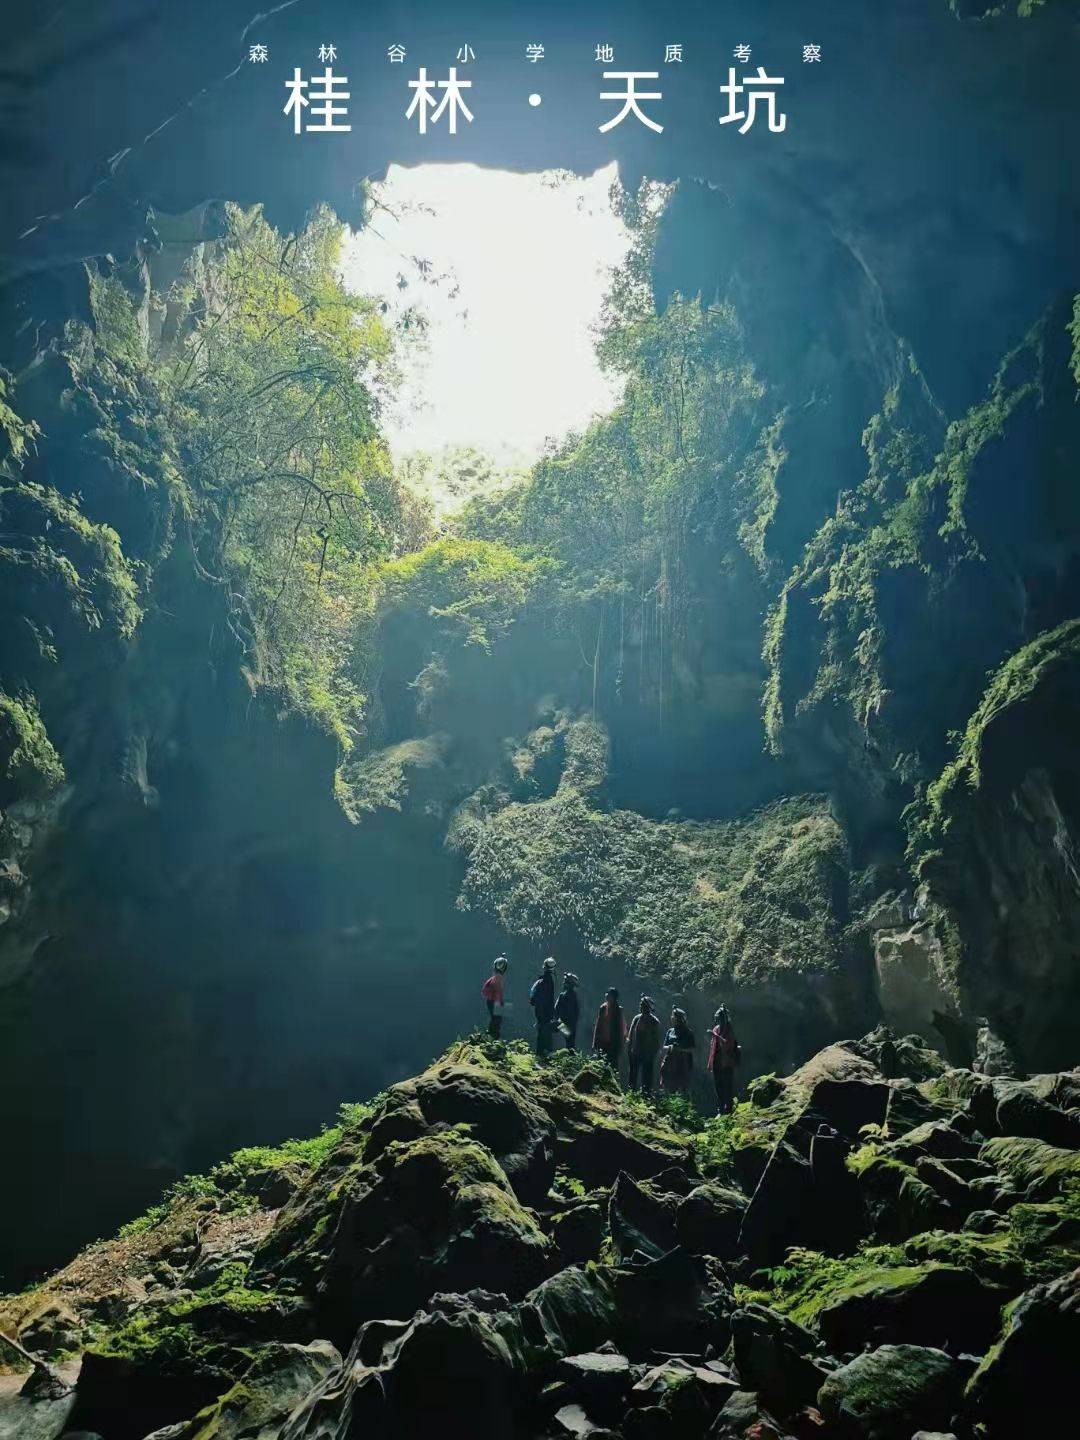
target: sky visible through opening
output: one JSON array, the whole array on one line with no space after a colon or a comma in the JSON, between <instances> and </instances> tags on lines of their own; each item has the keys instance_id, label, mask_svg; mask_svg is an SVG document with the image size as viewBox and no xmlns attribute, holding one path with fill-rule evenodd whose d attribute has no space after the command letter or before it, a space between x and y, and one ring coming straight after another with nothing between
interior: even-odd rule
<instances>
[{"instance_id":1,"label":"sky visible through opening","mask_svg":"<svg viewBox=\"0 0 1080 1440\"><path fill-rule=\"evenodd\" d=\"M609 191L618 174L613 164L589 177L497 171L464 164L393 167L375 189L375 205L367 228L348 237L342 265L348 288L384 299L396 321L421 313L426 323L422 331L409 324L399 361L404 383L384 416L384 429L395 459L468 446L491 456L499 467L524 467L534 462L548 438L559 439L617 405L621 386L599 370L592 333L612 269L626 253L629 236L610 205Z\"/></svg>"}]
</instances>

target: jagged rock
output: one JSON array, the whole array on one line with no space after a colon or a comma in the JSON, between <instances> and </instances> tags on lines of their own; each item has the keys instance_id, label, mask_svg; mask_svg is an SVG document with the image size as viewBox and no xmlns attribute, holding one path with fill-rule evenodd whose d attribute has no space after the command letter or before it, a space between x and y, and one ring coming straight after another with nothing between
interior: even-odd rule
<instances>
[{"instance_id":1,"label":"jagged rock","mask_svg":"<svg viewBox=\"0 0 1080 1440\"><path fill-rule=\"evenodd\" d=\"M709 1254L724 1259L733 1258L737 1253L739 1234L747 1204L746 1197L739 1191L712 1183L695 1187L682 1201L677 1210L675 1225L679 1243L691 1254Z\"/></svg>"},{"instance_id":2,"label":"jagged rock","mask_svg":"<svg viewBox=\"0 0 1080 1440\"><path fill-rule=\"evenodd\" d=\"M342 1177L334 1167L318 1172L292 1204L285 1208L259 1262L266 1273L295 1273L314 1289L332 1336L351 1334L358 1323L375 1314L404 1319L426 1303L435 1290L463 1291L479 1287L522 1295L546 1273L551 1246L531 1214L516 1199L501 1169L488 1150L454 1130L432 1131L411 1142L393 1142L369 1164L355 1164Z\"/></svg>"},{"instance_id":3,"label":"jagged rock","mask_svg":"<svg viewBox=\"0 0 1080 1440\"><path fill-rule=\"evenodd\" d=\"M818 1081L809 1094L808 1109L822 1118L842 1135L852 1138L857 1137L862 1126L870 1124L880 1125L884 1123L889 1099L889 1087L884 1081L860 1078L840 1079L827 1077Z\"/></svg>"},{"instance_id":4,"label":"jagged rock","mask_svg":"<svg viewBox=\"0 0 1080 1440\"><path fill-rule=\"evenodd\" d=\"M1058 1147L1080 1149L1080 1114L1068 1112L1040 1097L1024 1086L1018 1085L1008 1089L998 1102L995 1115L995 1127L999 1134L1034 1138Z\"/></svg>"},{"instance_id":5,"label":"jagged rock","mask_svg":"<svg viewBox=\"0 0 1080 1440\"><path fill-rule=\"evenodd\" d=\"M963 1384L963 1368L942 1350L913 1345L885 1345L861 1355L832 1374L821 1387L819 1402L825 1421L835 1425L838 1437L872 1440L908 1440L915 1428L947 1426L959 1403Z\"/></svg>"},{"instance_id":6,"label":"jagged rock","mask_svg":"<svg viewBox=\"0 0 1080 1440\"><path fill-rule=\"evenodd\" d=\"M89 1350L84 1356L76 1387L76 1403L71 1418L73 1427L99 1432L113 1440L139 1440L154 1429L183 1420L210 1404L229 1385L229 1377L209 1366L172 1367L165 1361L140 1360Z\"/></svg>"},{"instance_id":7,"label":"jagged rock","mask_svg":"<svg viewBox=\"0 0 1080 1440\"><path fill-rule=\"evenodd\" d=\"M600 1352L587 1353L565 1357L557 1363L556 1376L566 1384L569 1395L583 1406L591 1419L615 1422L621 1414L631 1383L630 1363L626 1357L618 1353Z\"/></svg>"},{"instance_id":8,"label":"jagged rock","mask_svg":"<svg viewBox=\"0 0 1080 1440\"><path fill-rule=\"evenodd\" d=\"M468 1046L462 1046L453 1060L436 1065L415 1079L392 1087L386 1103L392 1109L415 1104L428 1124L469 1125L471 1136L494 1153L517 1196L530 1204L544 1199L555 1175L555 1130L550 1117L506 1071L485 1063L480 1054Z\"/></svg>"},{"instance_id":9,"label":"jagged rock","mask_svg":"<svg viewBox=\"0 0 1080 1440\"><path fill-rule=\"evenodd\" d=\"M916 1127L888 1146L886 1153L913 1165L923 1154L946 1160L962 1157L978 1157L980 1147L948 1121L936 1120Z\"/></svg>"},{"instance_id":10,"label":"jagged rock","mask_svg":"<svg viewBox=\"0 0 1080 1440\"><path fill-rule=\"evenodd\" d=\"M952 1229L959 1221L942 1196L919 1178L914 1168L883 1154L870 1159L859 1171L858 1180L872 1234L877 1240L900 1241L930 1229Z\"/></svg>"},{"instance_id":11,"label":"jagged rock","mask_svg":"<svg viewBox=\"0 0 1080 1440\"><path fill-rule=\"evenodd\" d=\"M654 1259L674 1248L677 1242L674 1203L666 1197L661 1197L636 1182L628 1175L621 1173L611 1191L608 1213L608 1226L613 1245L620 1258L627 1259L637 1250Z\"/></svg>"},{"instance_id":12,"label":"jagged rock","mask_svg":"<svg viewBox=\"0 0 1080 1440\"><path fill-rule=\"evenodd\" d=\"M383 1111L373 1118L364 1149L365 1157L372 1161L393 1142L407 1142L418 1138L424 1134L428 1127L420 1106L402 1093L391 1091Z\"/></svg>"},{"instance_id":13,"label":"jagged rock","mask_svg":"<svg viewBox=\"0 0 1080 1440\"><path fill-rule=\"evenodd\" d=\"M551 1220L551 1234L563 1265L580 1264L598 1257L607 1229L607 1217L604 1210L599 1204L589 1203L568 1209Z\"/></svg>"},{"instance_id":14,"label":"jagged rock","mask_svg":"<svg viewBox=\"0 0 1080 1440\"><path fill-rule=\"evenodd\" d=\"M987 1022L983 1021L978 1030L976 1038L975 1055L972 1066L974 1072L993 1077L997 1076L1018 1077L1022 1073L1019 1064L1007 1042L999 1035L995 1034Z\"/></svg>"},{"instance_id":15,"label":"jagged rock","mask_svg":"<svg viewBox=\"0 0 1080 1440\"><path fill-rule=\"evenodd\" d=\"M55 1302L38 1311L30 1322L20 1329L18 1338L23 1348L35 1354L50 1355L61 1351L74 1349L79 1343L83 1332L83 1327L77 1315L69 1306L61 1302Z\"/></svg>"},{"instance_id":16,"label":"jagged rock","mask_svg":"<svg viewBox=\"0 0 1080 1440\"><path fill-rule=\"evenodd\" d=\"M53 1395L36 1395L34 1383L37 1371L16 1393L0 1391L0 1440L56 1440L68 1430L68 1423L76 1403L76 1395L73 1390Z\"/></svg>"},{"instance_id":17,"label":"jagged rock","mask_svg":"<svg viewBox=\"0 0 1080 1440\"><path fill-rule=\"evenodd\" d=\"M675 1437L701 1437L738 1386L733 1380L713 1369L676 1359L652 1368L633 1387L630 1397L632 1406L658 1411L669 1421L668 1431ZM653 1423L661 1427L663 1423L658 1419Z\"/></svg>"},{"instance_id":18,"label":"jagged rock","mask_svg":"<svg viewBox=\"0 0 1080 1440\"><path fill-rule=\"evenodd\" d=\"M913 1129L940 1117L940 1107L924 1095L915 1081L905 1078L889 1081L889 1096L885 1119L885 1128L890 1139L898 1138Z\"/></svg>"},{"instance_id":19,"label":"jagged rock","mask_svg":"<svg viewBox=\"0 0 1080 1440\"><path fill-rule=\"evenodd\" d=\"M985 1424L994 1440L1009 1440L1026 1432L1035 1413L1048 1433L1070 1433L1076 1426L1076 1358L1080 1351L1080 1267L1051 1282L1029 1289L1007 1308L1000 1341L989 1351L968 1385L968 1398L975 1416Z\"/></svg>"},{"instance_id":20,"label":"jagged rock","mask_svg":"<svg viewBox=\"0 0 1080 1440\"><path fill-rule=\"evenodd\" d=\"M726 1401L713 1427L709 1432L709 1440L792 1440L792 1438L763 1407L756 1392L739 1389L732 1393Z\"/></svg>"},{"instance_id":21,"label":"jagged rock","mask_svg":"<svg viewBox=\"0 0 1080 1440\"><path fill-rule=\"evenodd\" d=\"M728 1319L732 1306L730 1296L717 1283L706 1263L677 1248L658 1259L644 1263L619 1266L610 1273L616 1308L616 1327L613 1333L632 1357L657 1351L704 1354L710 1344L723 1351L731 1334Z\"/></svg>"},{"instance_id":22,"label":"jagged rock","mask_svg":"<svg viewBox=\"0 0 1080 1440\"><path fill-rule=\"evenodd\" d=\"M309 1345L270 1345L259 1349L251 1365L238 1382L187 1423L174 1428L175 1440L263 1440L268 1435L277 1435L290 1414L315 1388L340 1369L343 1357L326 1341L316 1341Z\"/></svg>"},{"instance_id":23,"label":"jagged rock","mask_svg":"<svg viewBox=\"0 0 1080 1440\"><path fill-rule=\"evenodd\" d=\"M585 1113L579 1116L567 1116L559 1125L558 1152L568 1169L590 1189L611 1186L622 1172L638 1180L649 1179L674 1166L685 1166L689 1161L689 1146L675 1137L636 1128L612 1115Z\"/></svg>"},{"instance_id":24,"label":"jagged rock","mask_svg":"<svg viewBox=\"0 0 1080 1440\"><path fill-rule=\"evenodd\" d=\"M959 1219L965 1219L978 1204L977 1193L944 1162L931 1157L921 1157L916 1164L916 1173L921 1181L937 1192Z\"/></svg>"},{"instance_id":25,"label":"jagged rock","mask_svg":"<svg viewBox=\"0 0 1080 1440\"><path fill-rule=\"evenodd\" d=\"M672 1418L659 1406L648 1406L628 1412L621 1426L621 1431L626 1440L676 1440Z\"/></svg>"},{"instance_id":26,"label":"jagged rock","mask_svg":"<svg viewBox=\"0 0 1080 1440\"><path fill-rule=\"evenodd\" d=\"M672 1166L653 1176L651 1182L654 1189L661 1192L669 1192L684 1197L688 1196L700 1183L700 1177L690 1173L680 1166Z\"/></svg>"},{"instance_id":27,"label":"jagged rock","mask_svg":"<svg viewBox=\"0 0 1080 1440\"><path fill-rule=\"evenodd\" d=\"M742 1384L751 1387L761 1395L769 1408L780 1416L786 1416L815 1399L828 1372L816 1359L820 1347L811 1333L793 1321L762 1305L750 1304L735 1311L731 1318L732 1341L736 1367Z\"/></svg>"},{"instance_id":28,"label":"jagged rock","mask_svg":"<svg viewBox=\"0 0 1080 1440\"><path fill-rule=\"evenodd\" d=\"M352 1349L354 1360L365 1366L374 1367L385 1363L387 1351L399 1339L409 1327L410 1321L376 1319L364 1323L357 1333ZM440 1297L433 1297L433 1302Z\"/></svg>"},{"instance_id":29,"label":"jagged rock","mask_svg":"<svg viewBox=\"0 0 1080 1440\"><path fill-rule=\"evenodd\" d=\"M810 1165L813 1191L812 1228L810 1232L818 1248L829 1253L841 1253L850 1249L865 1232L866 1220L858 1182L846 1163L852 1146L845 1139L823 1123L810 1140Z\"/></svg>"},{"instance_id":30,"label":"jagged rock","mask_svg":"<svg viewBox=\"0 0 1080 1440\"><path fill-rule=\"evenodd\" d=\"M1058 1193L1066 1180L1080 1176L1080 1151L1051 1146L1037 1139L1005 1136L989 1140L979 1152L980 1157L996 1171L1003 1173L1033 1198L1043 1198Z\"/></svg>"},{"instance_id":31,"label":"jagged rock","mask_svg":"<svg viewBox=\"0 0 1080 1440\"><path fill-rule=\"evenodd\" d=\"M600 1437L611 1434L606 1427L596 1424L581 1405L572 1403L559 1408L554 1417L557 1434L577 1437Z\"/></svg>"},{"instance_id":32,"label":"jagged rock","mask_svg":"<svg viewBox=\"0 0 1080 1440\"><path fill-rule=\"evenodd\" d=\"M427 1440L445 1426L447 1416L468 1417L468 1434L476 1440L503 1440L515 1433L523 1401L524 1357L517 1321L500 1325L498 1319L467 1309L452 1315L420 1314L393 1349L391 1362L382 1375L389 1427L394 1440Z\"/></svg>"},{"instance_id":33,"label":"jagged rock","mask_svg":"<svg viewBox=\"0 0 1080 1440\"><path fill-rule=\"evenodd\" d=\"M609 1272L572 1267L559 1272L528 1294L519 1307L519 1313L526 1342L553 1361L566 1355L594 1350L612 1335L616 1324L616 1304Z\"/></svg>"},{"instance_id":34,"label":"jagged rock","mask_svg":"<svg viewBox=\"0 0 1080 1440\"><path fill-rule=\"evenodd\" d=\"M764 1171L751 1198L741 1224L739 1246L760 1264L777 1262L790 1244L812 1243L814 1203L813 1179L808 1156L801 1155L789 1137L794 1127L790 1128L774 1147Z\"/></svg>"},{"instance_id":35,"label":"jagged rock","mask_svg":"<svg viewBox=\"0 0 1080 1440\"><path fill-rule=\"evenodd\" d=\"M888 1344L919 1343L982 1354L996 1330L1003 1295L969 1270L933 1263L919 1266L882 1269L854 1282L850 1288L817 1311L816 1326L831 1351L840 1353L856 1351L868 1343Z\"/></svg>"}]
</instances>

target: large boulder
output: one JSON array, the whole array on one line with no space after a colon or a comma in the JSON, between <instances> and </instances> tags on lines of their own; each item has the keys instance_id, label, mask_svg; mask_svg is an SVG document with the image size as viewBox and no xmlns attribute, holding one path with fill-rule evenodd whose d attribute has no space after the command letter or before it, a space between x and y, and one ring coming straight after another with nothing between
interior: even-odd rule
<instances>
[{"instance_id":1,"label":"large boulder","mask_svg":"<svg viewBox=\"0 0 1080 1440\"><path fill-rule=\"evenodd\" d=\"M16 1390L0 1385L0 1440L57 1440L66 1431L76 1402L75 1391L50 1382L42 1383L43 1372L37 1370Z\"/></svg>"},{"instance_id":2,"label":"large boulder","mask_svg":"<svg viewBox=\"0 0 1080 1440\"><path fill-rule=\"evenodd\" d=\"M1059 1192L1066 1181L1080 1179L1080 1151L1053 1146L1034 1138L1003 1136L986 1141L980 1152L980 1158L995 1170L1007 1176L1020 1188L1026 1190L1031 1198L1042 1199Z\"/></svg>"},{"instance_id":3,"label":"large boulder","mask_svg":"<svg viewBox=\"0 0 1080 1440\"><path fill-rule=\"evenodd\" d=\"M746 1197L739 1191L713 1183L696 1186L680 1203L676 1214L675 1227L679 1243L692 1254L710 1254L724 1260L732 1259L738 1252L739 1234L747 1204Z\"/></svg>"},{"instance_id":4,"label":"large boulder","mask_svg":"<svg viewBox=\"0 0 1080 1440\"><path fill-rule=\"evenodd\" d=\"M268 1345L256 1351L254 1360L240 1380L190 1421L173 1432L176 1440L264 1440L268 1434L274 1434L299 1404L342 1366L342 1356L327 1341L316 1341L308 1345Z\"/></svg>"},{"instance_id":5,"label":"large boulder","mask_svg":"<svg viewBox=\"0 0 1080 1440\"><path fill-rule=\"evenodd\" d=\"M470 1440L504 1440L518 1432L525 1398L523 1349L516 1326L468 1307L452 1313L420 1314L394 1347L382 1379L392 1440L429 1440L432 1435L447 1432L448 1416Z\"/></svg>"},{"instance_id":6,"label":"large boulder","mask_svg":"<svg viewBox=\"0 0 1080 1440\"><path fill-rule=\"evenodd\" d=\"M731 1317L732 1340L735 1363L742 1384L758 1392L772 1411L783 1417L814 1400L828 1372L819 1362L820 1347L814 1336L803 1327L763 1305L749 1303L735 1311Z\"/></svg>"},{"instance_id":7,"label":"large boulder","mask_svg":"<svg viewBox=\"0 0 1080 1440\"><path fill-rule=\"evenodd\" d=\"M612 1243L617 1255L622 1259L629 1259L636 1251L654 1260L677 1245L676 1225L676 1203L672 1197L656 1193L645 1184L639 1184L623 1172L618 1176L609 1198L608 1225Z\"/></svg>"},{"instance_id":8,"label":"large boulder","mask_svg":"<svg viewBox=\"0 0 1080 1440\"><path fill-rule=\"evenodd\" d=\"M616 1328L617 1309L610 1271L599 1267L580 1268L572 1267L558 1272L528 1294L517 1308L526 1344L535 1358L532 1362L553 1364L559 1357L593 1350L610 1338Z\"/></svg>"},{"instance_id":9,"label":"large boulder","mask_svg":"<svg viewBox=\"0 0 1080 1440\"><path fill-rule=\"evenodd\" d=\"M450 1052L449 1056L416 1078L392 1087L373 1123L377 1127L400 1111L411 1118L418 1111L428 1126L462 1125L495 1156L516 1194L527 1203L539 1203L546 1195L555 1174L555 1128L548 1114L508 1072L491 1064L476 1046L460 1045Z\"/></svg>"},{"instance_id":10,"label":"large boulder","mask_svg":"<svg viewBox=\"0 0 1080 1440\"><path fill-rule=\"evenodd\" d=\"M703 1435L738 1387L735 1381L719 1367L698 1364L676 1357L651 1368L634 1386L630 1395L631 1406L649 1413L652 1428L659 1434L669 1434L673 1440L695 1440Z\"/></svg>"},{"instance_id":11,"label":"large boulder","mask_svg":"<svg viewBox=\"0 0 1080 1440\"><path fill-rule=\"evenodd\" d=\"M1031 1420L1036 1416L1043 1432L1050 1435L1075 1433L1077 1413L1076 1358L1080 1353L1080 1268L1028 1291L1007 1307L1001 1339L987 1354L969 1384L968 1397L973 1413L995 1440L1008 1440L1031 1432Z\"/></svg>"},{"instance_id":12,"label":"large boulder","mask_svg":"<svg viewBox=\"0 0 1080 1440\"><path fill-rule=\"evenodd\" d=\"M632 1382L630 1362L627 1358L613 1350L600 1352L596 1351L565 1357L559 1361L555 1371L569 1401L580 1403L591 1419L614 1424L622 1414Z\"/></svg>"},{"instance_id":13,"label":"large boulder","mask_svg":"<svg viewBox=\"0 0 1080 1440\"><path fill-rule=\"evenodd\" d=\"M963 1367L941 1350L914 1345L887 1345L864 1353L834 1372L820 1388L819 1405L822 1415L840 1440L908 1440L917 1429L945 1430L960 1402L964 1375Z\"/></svg>"},{"instance_id":14,"label":"large boulder","mask_svg":"<svg viewBox=\"0 0 1080 1440\"><path fill-rule=\"evenodd\" d=\"M813 1245L816 1233L813 1177L808 1154L803 1155L795 1145L796 1127L792 1126L776 1143L743 1217L738 1246L760 1264L776 1264L790 1245Z\"/></svg>"},{"instance_id":15,"label":"large boulder","mask_svg":"<svg viewBox=\"0 0 1080 1440\"><path fill-rule=\"evenodd\" d=\"M756 1392L740 1389L732 1393L725 1402L719 1415L709 1434L709 1440L791 1440L790 1434L765 1408Z\"/></svg>"},{"instance_id":16,"label":"large boulder","mask_svg":"<svg viewBox=\"0 0 1080 1440\"><path fill-rule=\"evenodd\" d=\"M607 1231L607 1215L601 1204L590 1201L567 1209L552 1217L550 1224L550 1232L558 1253L559 1259L563 1265L583 1264L598 1257Z\"/></svg>"},{"instance_id":17,"label":"large boulder","mask_svg":"<svg viewBox=\"0 0 1080 1440\"><path fill-rule=\"evenodd\" d=\"M646 1356L655 1351L703 1354L711 1344L718 1351L725 1349L730 1337L729 1315L733 1307L731 1296L708 1262L676 1248L654 1261L619 1266L610 1271L617 1321L613 1337L630 1357Z\"/></svg>"},{"instance_id":18,"label":"large boulder","mask_svg":"<svg viewBox=\"0 0 1080 1440\"><path fill-rule=\"evenodd\" d=\"M358 1161L343 1172L329 1166L285 1209L258 1262L263 1275L292 1275L314 1293L320 1315L333 1339L350 1339L359 1323L376 1316L405 1319L423 1306L434 1292L482 1288L522 1296L547 1273L552 1246L532 1214L522 1207L491 1151L456 1130L447 1129L392 1143L369 1163Z\"/></svg>"},{"instance_id":19,"label":"large boulder","mask_svg":"<svg viewBox=\"0 0 1080 1440\"><path fill-rule=\"evenodd\" d=\"M689 1144L661 1123L638 1122L602 1090L580 1093L565 1085L551 1102L557 1125L557 1152L559 1160L590 1189L611 1186L622 1172L638 1180L650 1179L673 1167L690 1168L691 1153Z\"/></svg>"},{"instance_id":20,"label":"large boulder","mask_svg":"<svg viewBox=\"0 0 1080 1440\"><path fill-rule=\"evenodd\" d=\"M995 1114L995 1127L1002 1135L1031 1137L1057 1147L1080 1149L1080 1112L1065 1110L1043 1098L1025 1084L1003 1086L1005 1092L998 1101Z\"/></svg>"},{"instance_id":21,"label":"large boulder","mask_svg":"<svg viewBox=\"0 0 1080 1440\"><path fill-rule=\"evenodd\" d=\"M816 1312L816 1326L831 1351L852 1353L870 1343L918 1343L981 1354L997 1330L1003 1296L1000 1290L984 1283L974 1272L958 1266L929 1264L872 1269L836 1291Z\"/></svg>"}]
</instances>

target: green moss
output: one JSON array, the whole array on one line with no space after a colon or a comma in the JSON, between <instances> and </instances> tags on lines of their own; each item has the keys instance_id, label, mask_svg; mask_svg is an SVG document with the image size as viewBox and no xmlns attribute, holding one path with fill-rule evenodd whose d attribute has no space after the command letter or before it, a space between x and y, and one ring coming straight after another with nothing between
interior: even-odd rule
<instances>
[{"instance_id":1,"label":"green moss","mask_svg":"<svg viewBox=\"0 0 1080 1440\"><path fill-rule=\"evenodd\" d=\"M942 422L914 365L863 434L869 473L861 486L844 494L810 543L768 619L764 654L770 672L765 693L766 726L773 750L781 749L786 726L813 713L847 712L856 728L871 731L893 759L902 781L922 778L925 762L922 752L940 749L947 723L936 729L942 707L961 702L970 683L970 670L943 674L938 704L930 711L912 712L908 703L914 654L924 655L951 620L951 588L987 564L978 503L979 478L992 466L1011 427L1042 399L1045 321L1040 321L1001 365L986 398L945 429L937 455L932 453ZM902 598L906 630L900 635L894 622L897 597ZM988 631L984 641L993 660L997 639Z\"/></svg>"},{"instance_id":2,"label":"green moss","mask_svg":"<svg viewBox=\"0 0 1080 1440\"><path fill-rule=\"evenodd\" d=\"M47 793L55 790L64 782L65 772L61 758L50 740L41 718L36 699L26 691L14 698L0 690L0 774L14 786L20 795Z\"/></svg>"},{"instance_id":3,"label":"green moss","mask_svg":"<svg viewBox=\"0 0 1080 1440\"><path fill-rule=\"evenodd\" d=\"M464 908L492 913L508 931L541 941L567 927L577 932L594 953L686 984L775 982L780 972L827 971L839 966L841 922L833 903L846 875L848 856L844 834L822 796L801 796L772 804L741 820L724 823L656 822L629 811L602 809L583 789L597 787L598 745L590 743L588 765L572 751L555 795L525 803L476 797L457 813L447 841L467 856L467 869L460 902Z\"/></svg>"},{"instance_id":4,"label":"green moss","mask_svg":"<svg viewBox=\"0 0 1080 1440\"><path fill-rule=\"evenodd\" d=\"M1006 1174L1023 1186L1030 1186L1041 1182L1061 1186L1068 1180L1080 1177L1080 1151L1059 1148L1031 1138L1005 1136L987 1140L980 1152L980 1157L998 1171Z\"/></svg>"},{"instance_id":5,"label":"green moss","mask_svg":"<svg viewBox=\"0 0 1080 1440\"><path fill-rule=\"evenodd\" d=\"M91 1348L104 1355L128 1360L141 1369L150 1370L164 1377L180 1374L205 1374L227 1380L234 1360L229 1346L203 1333L189 1320L176 1318L162 1310L143 1310L122 1326L96 1341Z\"/></svg>"}]
</instances>

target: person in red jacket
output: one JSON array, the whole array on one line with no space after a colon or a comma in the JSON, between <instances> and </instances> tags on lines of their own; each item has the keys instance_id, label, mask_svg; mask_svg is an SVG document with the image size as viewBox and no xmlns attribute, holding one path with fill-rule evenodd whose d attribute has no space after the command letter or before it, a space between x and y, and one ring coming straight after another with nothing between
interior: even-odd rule
<instances>
[{"instance_id":1,"label":"person in red jacket","mask_svg":"<svg viewBox=\"0 0 1080 1440\"><path fill-rule=\"evenodd\" d=\"M488 1034L497 1040L500 1036L505 1006L505 975L508 968L508 959L501 955L494 962L493 974L484 982L481 993L486 1003L489 1016Z\"/></svg>"},{"instance_id":2,"label":"person in red jacket","mask_svg":"<svg viewBox=\"0 0 1080 1440\"><path fill-rule=\"evenodd\" d=\"M714 1025L710 1032L710 1045L708 1065L713 1078L719 1114L728 1114L733 1110L735 1070L741 1058L741 1052L725 1006L721 1006L714 1014Z\"/></svg>"},{"instance_id":3,"label":"person in red jacket","mask_svg":"<svg viewBox=\"0 0 1080 1440\"><path fill-rule=\"evenodd\" d=\"M609 1065L618 1073L622 1050L627 1036L627 1027L616 989L610 987L597 1015L593 1035L593 1050L603 1055Z\"/></svg>"}]
</instances>

